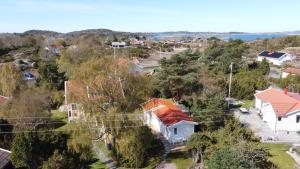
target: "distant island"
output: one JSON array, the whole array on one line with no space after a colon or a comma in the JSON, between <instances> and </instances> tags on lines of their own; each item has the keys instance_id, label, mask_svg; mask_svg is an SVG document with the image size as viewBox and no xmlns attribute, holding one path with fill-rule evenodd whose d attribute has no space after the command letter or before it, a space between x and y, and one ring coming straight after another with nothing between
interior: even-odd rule
<instances>
[{"instance_id":1,"label":"distant island","mask_svg":"<svg viewBox=\"0 0 300 169\"><path fill-rule=\"evenodd\" d=\"M223 40L236 39L240 39L244 41L250 41L260 39L270 39L279 37L283 37L291 35L300 35L300 31L271 32L254 33L242 32L191 32L187 31L161 32L130 32L116 31L108 29L87 29L85 30L75 31L66 33L62 33L53 31L43 30L32 30L26 31L22 33L13 33L11 34L28 35L41 35L57 37L79 36L82 35L107 35L105 36L114 35L133 35L131 36L137 35L144 36L150 39L155 40L171 39L186 38L204 38L215 37L219 38ZM12 33L0 33L0 38L3 34L7 35Z\"/></svg>"}]
</instances>

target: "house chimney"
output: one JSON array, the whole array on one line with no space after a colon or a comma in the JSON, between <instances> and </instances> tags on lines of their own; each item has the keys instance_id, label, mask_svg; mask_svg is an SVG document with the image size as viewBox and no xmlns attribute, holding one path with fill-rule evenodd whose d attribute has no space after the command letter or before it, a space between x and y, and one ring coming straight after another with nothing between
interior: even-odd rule
<instances>
[{"instance_id":1,"label":"house chimney","mask_svg":"<svg viewBox=\"0 0 300 169\"><path fill-rule=\"evenodd\" d=\"M288 92L288 88L286 86L284 89L284 94L286 94L287 96Z\"/></svg>"}]
</instances>

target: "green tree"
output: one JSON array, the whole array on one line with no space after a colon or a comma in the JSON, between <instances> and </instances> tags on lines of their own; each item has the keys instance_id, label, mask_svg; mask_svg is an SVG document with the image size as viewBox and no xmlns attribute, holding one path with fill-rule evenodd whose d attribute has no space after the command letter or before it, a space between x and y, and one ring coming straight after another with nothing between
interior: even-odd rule
<instances>
[{"instance_id":1,"label":"green tree","mask_svg":"<svg viewBox=\"0 0 300 169\"><path fill-rule=\"evenodd\" d=\"M261 70L261 71L263 75L267 75L270 71L270 67L268 61L264 58L260 64L259 65L258 69Z\"/></svg>"},{"instance_id":2,"label":"green tree","mask_svg":"<svg viewBox=\"0 0 300 169\"><path fill-rule=\"evenodd\" d=\"M119 162L125 167L136 168L140 168L144 166L147 161L148 160L152 157L154 156L158 156L162 155L163 147L162 143L157 141L155 137L152 133L150 129L148 127L144 126L145 127L135 128L130 128L123 131L120 133L121 134L117 137L115 149L116 147L116 156Z\"/></svg>"},{"instance_id":3,"label":"green tree","mask_svg":"<svg viewBox=\"0 0 300 169\"><path fill-rule=\"evenodd\" d=\"M201 133L194 133L189 139L187 143L187 147L193 158L193 161L196 163L200 161L202 165L203 167L204 165L204 159L208 158L207 157L205 153L206 150L208 149L213 145L214 141L209 135Z\"/></svg>"},{"instance_id":4,"label":"green tree","mask_svg":"<svg viewBox=\"0 0 300 169\"><path fill-rule=\"evenodd\" d=\"M39 77L37 80L38 84L40 85L44 85L50 89L61 90L64 88L64 82L66 79L64 73L62 73L58 72L58 68L55 64L51 63L47 63L45 64L40 66L38 71L39 73Z\"/></svg>"},{"instance_id":5,"label":"green tree","mask_svg":"<svg viewBox=\"0 0 300 169\"><path fill-rule=\"evenodd\" d=\"M73 166L72 165L72 159L68 159L67 157L69 156L64 152L65 153L60 153L60 152L56 150L53 154L48 160L43 162L42 169L64 169L68 168L70 169L75 167Z\"/></svg>"},{"instance_id":6,"label":"green tree","mask_svg":"<svg viewBox=\"0 0 300 169\"><path fill-rule=\"evenodd\" d=\"M229 42L221 43L223 44L214 43L207 49L204 52L202 58L201 56L201 61L213 67L214 71L218 72L229 73L229 67L231 63L234 63L235 70L237 70L241 67L243 66L242 56L247 52L248 46L247 44L240 40L230 40Z\"/></svg>"},{"instance_id":7,"label":"green tree","mask_svg":"<svg viewBox=\"0 0 300 169\"><path fill-rule=\"evenodd\" d=\"M259 146L254 144L242 142L235 146L228 146L224 147L219 150L215 151L212 155L211 159L208 162L208 168L211 169L268 169L275 168L275 167L268 159L270 155L267 151Z\"/></svg>"},{"instance_id":8,"label":"green tree","mask_svg":"<svg viewBox=\"0 0 300 169\"><path fill-rule=\"evenodd\" d=\"M276 80L273 81L280 87L283 88L287 87L290 90L288 91L295 92L300 92L300 75L288 75L287 77L282 79Z\"/></svg>"},{"instance_id":9,"label":"green tree","mask_svg":"<svg viewBox=\"0 0 300 169\"><path fill-rule=\"evenodd\" d=\"M22 78L21 74L16 68L13 64L4 64L0 65L0 70L1 74L0 79L0 94L3 95L7 96L11 96L20 89L20 87L22 83Z\"/></svg>"},{"instance_id":10,"label":"green tree","mask_svg":"<svg viewBox=\"0 0 300 169\"><path fill-rule=\"evenodd\" d=\"M199 53L194 53L190 50L173 56L169 60L163 59L161 61L161 70L157 73L156 78L156 84L157 88L161 94L163 96L168 98L172 97L178 99L176 100L180 100L185 96L191 96L192 93L201 92L201 84L198 82L200 66L198 62L199 57Z\"/></svg>"},{"instance_id":11,"label":"green tree","mask_svg":"<svg viewBox=\"0 0 300 169\"><path fill-rule=\"evenodd\" d=\"M208 94L203 98L201 98L194 96L194 98L192 106L190 110L193 112L193 119L199 122L200 122L200 127L202 131L211 130L209 131L215 130L223 126L226 119L230 118L231 117L226 114L228 108L227 105L226 101L223 99L225 98L224 94Z\"/></svg>"},{"instance_id":12,"label":"green tree","mask_svg":"<svg viewBox=\"0 0 300 169\"><path fill-rule=\"evenodd\" d=\"M232 91L234 97L241 99L252 99L255 92L255 90L262 90L266 88L267 88L268 84L265 76L261 70L257 69L256 70L248 71L249 70L244 70L238 73L233 76Z\"/></svg>"},{"instance_id":13,"label":"green tree","mask_svg":"<svg viewBox=\"0 0 300 169\"><path fill-rule=\"evenodd\" d=\"M1 134L0 135L0 147L6 149L10 149L12 142L13 138L13 134L11 133L3 133ZM4 119L0 119L0 132L12 132L13 130L13 125L11 125L8 121Z\"/></svg>"},{"instance_id":14,"label":"green tree","mask_svg":"<svg viewBox=\"0 0 300 169\"><path fill-rule=\"evenodd\" d=\"M15 136L13 141L12 148L12 164L18 168L24 167L27 168L37 168L41 165L43 161L48 159L51 156L55 149L57 149L62 150L66 148L66 142L67 140L65 135L52 133L40 133L40 134L34 131L26 133L20 133Z\"/></svg>"}]
</instances>

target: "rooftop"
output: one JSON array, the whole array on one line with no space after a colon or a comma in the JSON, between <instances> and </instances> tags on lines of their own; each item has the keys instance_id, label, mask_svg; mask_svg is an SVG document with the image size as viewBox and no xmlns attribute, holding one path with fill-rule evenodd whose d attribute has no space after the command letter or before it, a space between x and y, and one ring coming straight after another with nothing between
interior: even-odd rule
<instances>
[{"instance_id":1,"label":"rooftop","mask_svg":"<svg viewBox=\"0 0 300 169\"><path fill-rule=\"evenodd\" d=\"M272 88L270 88L268 89L257 93L254 95L263 101L271 104L276 114L280 116L284 116L295 111L296 111L300 110L300 95L296 93L286 92L278 89Z\"/></svg>"},{"instance_id":2,"label":"rooftop","mask_svg":"<svg viewBox=\"0 0 300 169\"><path fill-rule=\"evenodd\" d=\"M0 104L1 104L5 103L8 99L8 98L0 95Z\"/></svg>"},{"instance_id":3,"label":"rooftop","mask_svg":"<svg viewBox=\"0 0 300 169\"><path fill-rule=\"evenodd\" d=\"M283 68L282 72L293 74L300 75L300 68L297 68L289 67L284 69Z\"/></svg>"},{"instance_id":4,"label":"rooftop","mask_svg":"<svg viewBox=\"0 0 300 169\"><path fill-rule=\"evenodd\" d=\"M261 56L273 58L279 58L284 55L286 54L281 52L266 51L263 51L258 55Z\"/></svg>"},{"instance_id":5,"label":"rooftop","mask_svg":"<svg viewBox=\"0 0 300 169\"><path fill-rule=\"evenodd\" d=\"M185 113L177 106L170 100L166 99L154 98L143 104L142 106L145 111L152 110L155 115L167 126L170 126L181 121L188 121L192 122L194 120Z\"/></svg>"}]
</instances>

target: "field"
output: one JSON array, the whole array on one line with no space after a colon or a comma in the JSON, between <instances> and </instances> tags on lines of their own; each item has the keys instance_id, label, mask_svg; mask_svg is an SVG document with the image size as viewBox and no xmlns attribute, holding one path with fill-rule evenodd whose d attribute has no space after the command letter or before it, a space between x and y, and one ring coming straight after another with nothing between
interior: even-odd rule
<instances>
[{"instance_id":1,"label":"field","mask_svg":"<svg viewBox=\"0 0 300 169\"><path fill-rule=\"evenodd\" d=\"M167 162L170 163L174 163L176 165L177 169L186 169L192 166L193 166L193 162L191 158L185 150L184 152L180 152L172 153L168 154L167 158Z\"/></svg>"},{"instance_id":2,"label":"field","mask_svg":"<svg viewBox=\"0 0 300 169\"><path fill-rule=\"evenodd\" d=\"M265 147L271 152L269 153L273 156L270 159L273 163L277 165L279 169L297 169L296 164L292 157L289 156L286 152L290 147L290 145L284 144L264 144L264 148Z\"/></svg>"}]
</instances>

